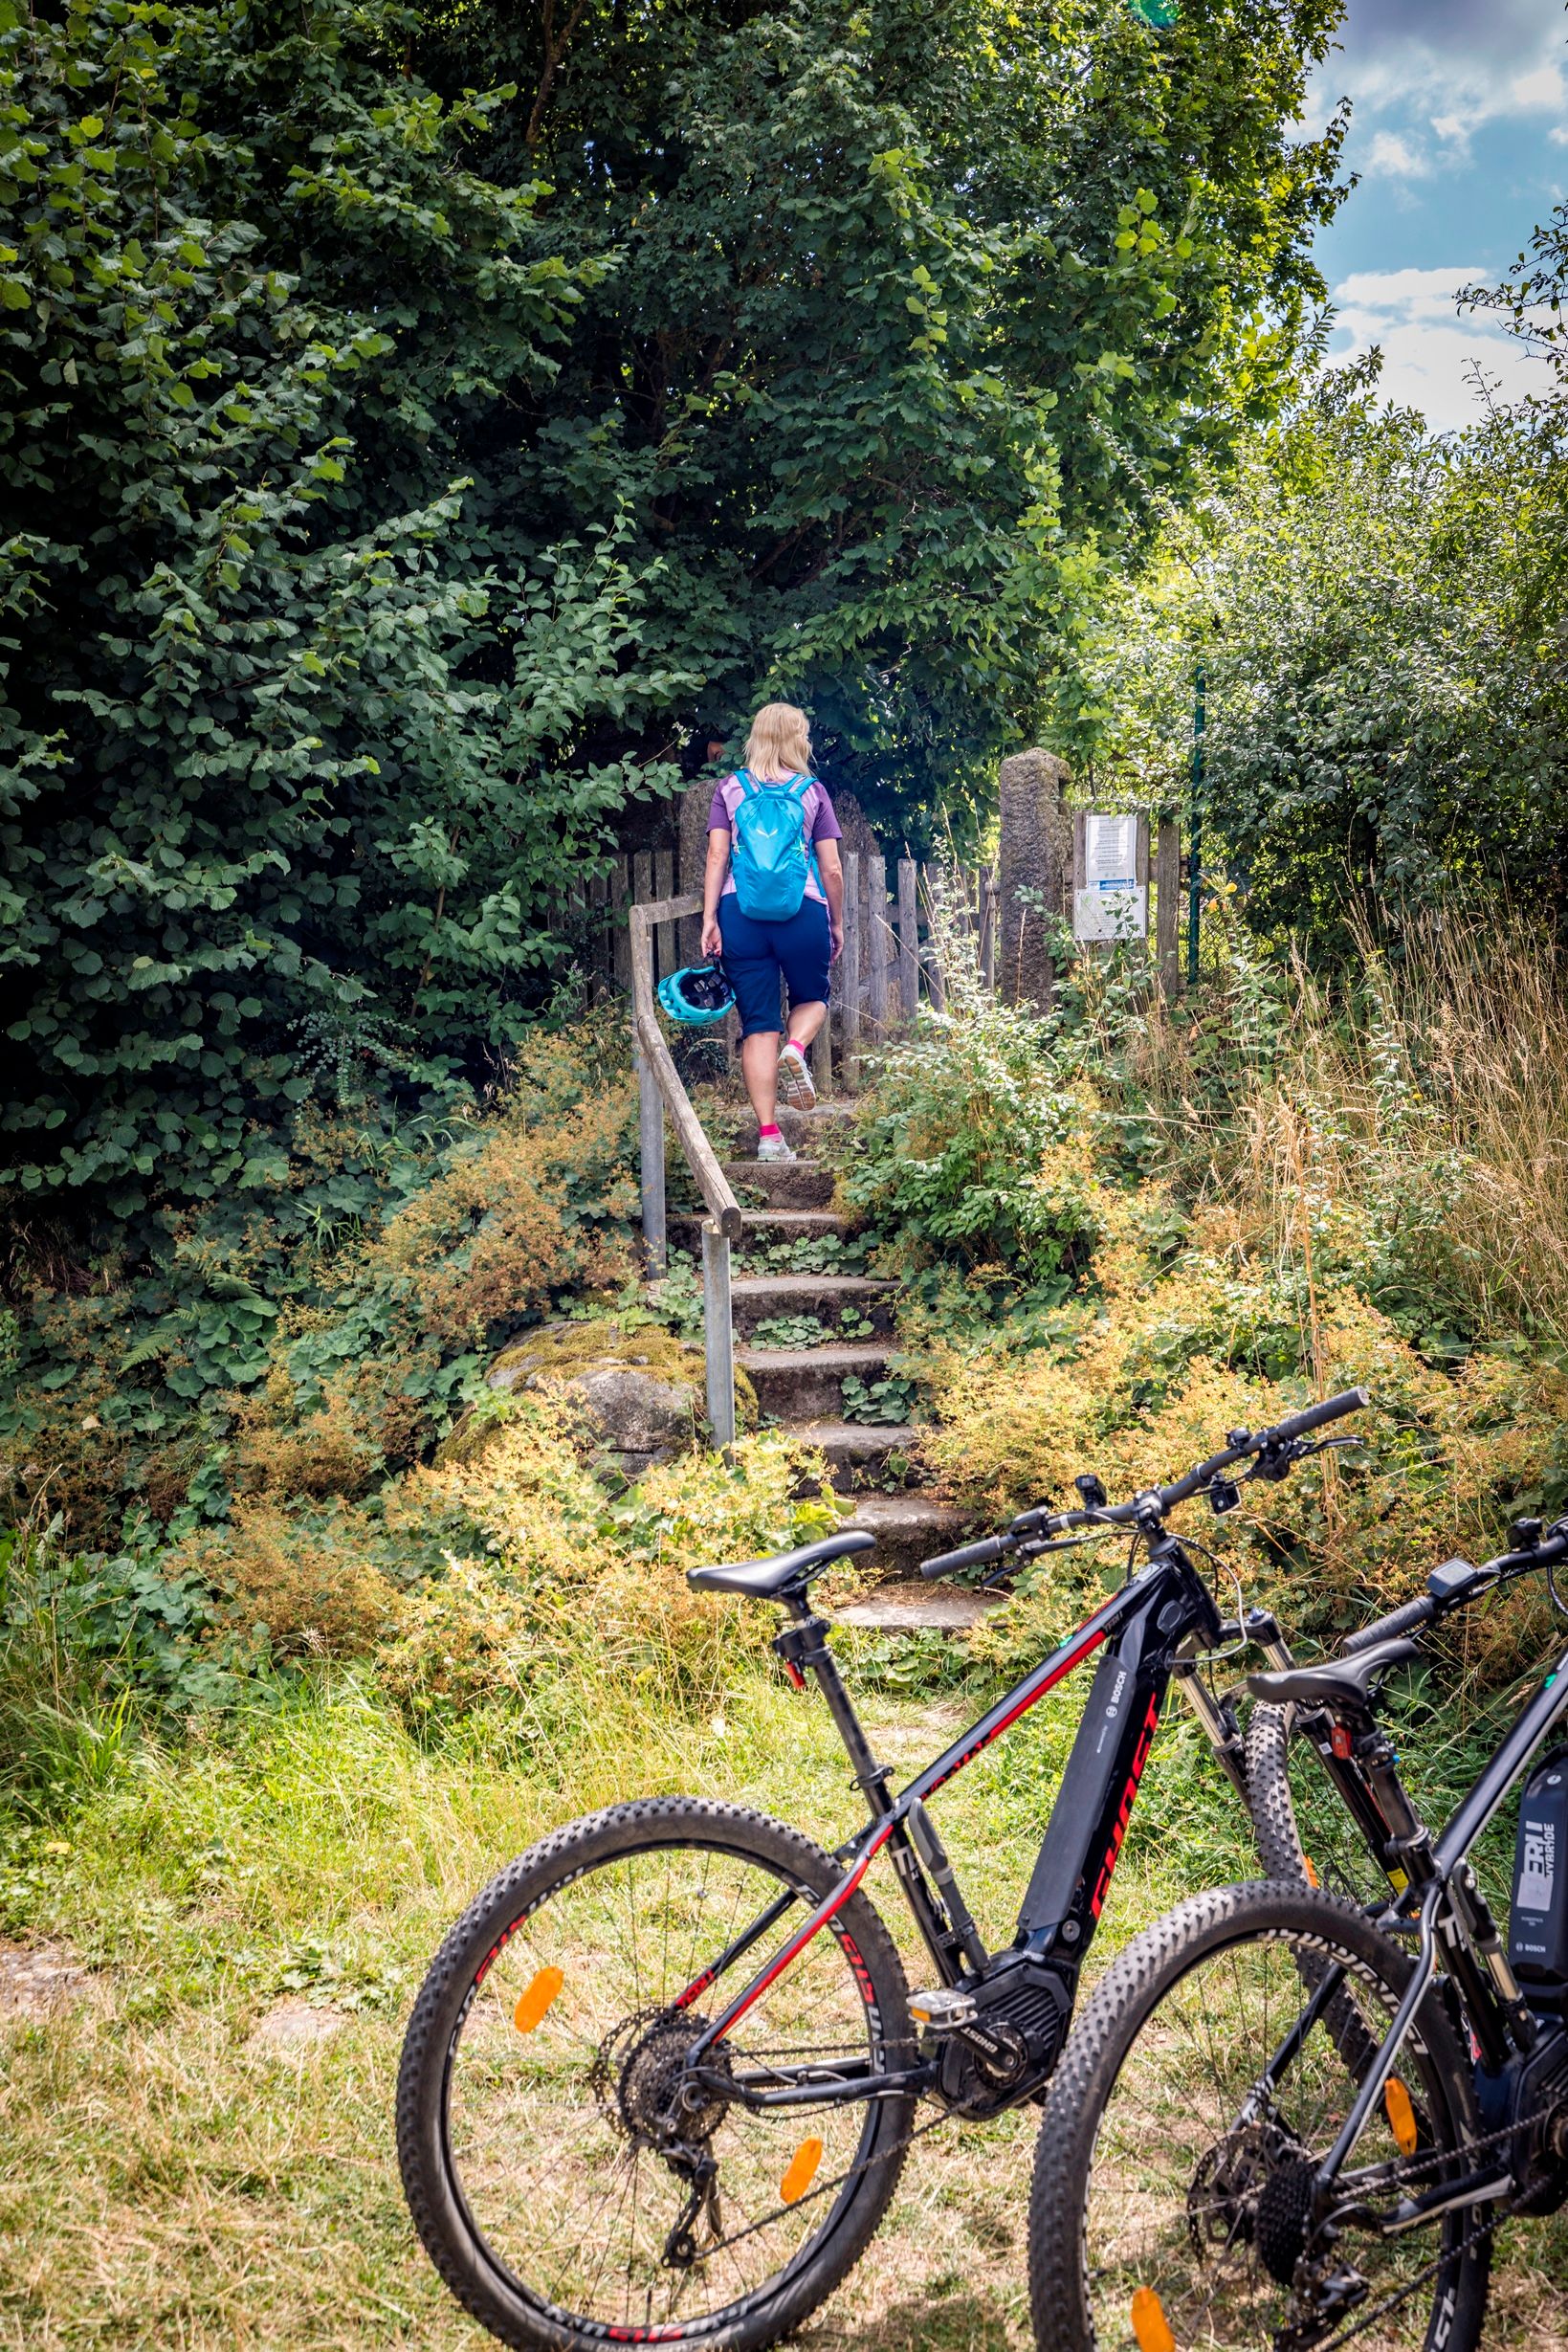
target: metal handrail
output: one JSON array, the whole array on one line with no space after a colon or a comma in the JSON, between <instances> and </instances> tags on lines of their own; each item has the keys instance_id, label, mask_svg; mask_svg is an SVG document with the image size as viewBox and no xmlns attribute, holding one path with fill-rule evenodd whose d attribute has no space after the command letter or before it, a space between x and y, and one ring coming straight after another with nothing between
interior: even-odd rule
<instances>
[{"instance_id":1,"label":"metal handrail","mask_svg":"<svg viewBox=\"0 0 1568 2352\"><path fill-rule=\"evenodd\" d=\"M631 906L629 921L633 1012L639 1080L639 1127L644 1240L651 1272L662 1272L667 1258L664 1121L667 1112L711 1215L702 1227L707 1409L715 1443L727 1446L735 1437L734 1347L730 1279L730 1246L742 1231L742 1211L681 1081L657 1021L653 990L653 938L657 926L702 912L701 897L686 895Z\"/></svg>"}]
</instances>

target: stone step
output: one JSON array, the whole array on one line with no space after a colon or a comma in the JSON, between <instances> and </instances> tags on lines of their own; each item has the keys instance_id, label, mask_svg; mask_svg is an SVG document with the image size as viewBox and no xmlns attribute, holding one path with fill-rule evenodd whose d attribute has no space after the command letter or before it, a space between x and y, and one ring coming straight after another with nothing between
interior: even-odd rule
<instances>
[{"instance_id":1,"label":"stone step","mask_svg":"<svg viewBox=\"0 0 1568 2352\"><path fill-rule=\"evenodd\" d=\"M751 1377L762 1412L788 1424L840 1416L843 1409L842 1381L850 1373L868 1383L884 1378L890 1352L884 1343L865 1342L794 1350L737 1348L736 1361Z\"/></svg>"},{"instance_id":2,"label":"stone step","mask_svg":"<svg viewBox=\"0 0 1568 2352\"><path fill-rule=\"evenodd\" d=\"M797 1150L810 1150L816 1142L823 1139L825 1130L834 1136L840 1135L856 1114L851 1103L820 1098L813 1110L804 1112L782 1104L777 1108L776 1119L786 1141Z\"/></svg>"},{"instance_id":3,"label":"stone step","mask_svg":"<svg viewBox=\"0 0 1568 2352\"><path fill-rule=\"evenodd\" d=\"M934 1631L948 1632L966 1631L1002 1604L1005 1596L982 1593L939 1581L899 1582L883 1586L861 1601L830 1611L835 1624L896 1633Z\"/></svg>"},{"instance_id":4,"label":"stone step","mask_svg":"<svg viewBox=\"0 0 1568 2352\"><path fill-rule=\"evenodd\" d=\"M845 1275L741 1275L732 1279L732 1315L738 1339L748 1339L761 1322L781 1316L814 1315L830 1334L836 1330L842 1310L853 1306L872 1320L880 1335L891 1329L894 1298L899 1286L891 1280Z\"/></svg>"},{"instance_id":5,"label":"stone step","mask_svg":"<svg viewBox=\"0 0 1568 2352\"><path fill-rule=\"evenodd\" d=\"M743 1209L744 1235L773 1240L821 1236L831 1233L848 1234L848 1219L825 1209ZM706 1212L671 1210L668 1219L670 1243L700 1255L702 1228Z\"/></svg>"},{"instance_id":6,"label":"stone step","mask_svg":"<svg viewBox=\"0 0 1568 2352\"><path fill-rule=\"evenodd\" d=\"M769 1207L781 1209L828 1209L832 1203L835 1180L832 1168L805 1159L794 1162L764 1162L754 1159L725 1162L724 1170L742 1204L749 1194L760 1193Z\"/></svg>"},{"instance_id":7,"label":"stone step","mask_svg":"<svg viewBox=\"0 0 1568 2352\"><path fill-rule=\"evenodd\" d=\"M833 1489L849 1494L883 1476L889 1457L912 1451L917 1435L913 1426L904 1424L865 1425L838 1419L825 1419L792 1427L791 1434L819 1449L826 1457Z\"/></svg>"},{"instance_id":8,"label":"stone step","mask_svg":"<svg viewBox=\"0 0 1568 2352\"><path fill-rule=\"evenodd\" d=\"M876 1537L876 1552L863 1556L861 1564L868 1577L882 1582L910 1577L922 1562L963 1542L973 1523L971 1515L916 1494L868 1494L852 1497L854 1507L845 1525L867 1529Z\"/></svg>"}]
</instances>

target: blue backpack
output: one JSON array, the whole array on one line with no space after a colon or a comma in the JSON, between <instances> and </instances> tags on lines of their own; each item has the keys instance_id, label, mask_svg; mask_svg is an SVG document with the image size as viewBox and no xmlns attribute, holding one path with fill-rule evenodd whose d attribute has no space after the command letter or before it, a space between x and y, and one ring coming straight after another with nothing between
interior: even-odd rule
<instances>
[{"instance_id":1,"label":"blue backpack","mask_svg":"<svg viewBox=\"0 0 1568 2352\"><path fill-rule=\"evenodd\" d=\"M740 911L750 919L766 921L787 921L799 911L804 899L807 873L816 871L814 854L808 854L805 838L804 795L816 779L800 775L779 785L762 785L742 768L736 773L743 794L733 818L734 840L732 872Z\"/></svg>"}]
</instances>

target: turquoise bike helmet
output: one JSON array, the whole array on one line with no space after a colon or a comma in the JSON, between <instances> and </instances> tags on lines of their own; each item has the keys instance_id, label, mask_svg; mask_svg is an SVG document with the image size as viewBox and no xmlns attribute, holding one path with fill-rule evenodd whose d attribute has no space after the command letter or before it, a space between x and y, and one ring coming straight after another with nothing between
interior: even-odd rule
<instances>
[{"instance_id":1,"label":"turquoise bike helmet","mask_svg":"<svg viewBox=\"0 0 1568 2352\"><path fill-rule=\"evenodd\" d=\"M662 1009L674 1021L685 1026L700 1028L718 1024L736 1002L734 992L718 961L681 969L659 982L657 995Z\"/></svg>"}]
</instances>

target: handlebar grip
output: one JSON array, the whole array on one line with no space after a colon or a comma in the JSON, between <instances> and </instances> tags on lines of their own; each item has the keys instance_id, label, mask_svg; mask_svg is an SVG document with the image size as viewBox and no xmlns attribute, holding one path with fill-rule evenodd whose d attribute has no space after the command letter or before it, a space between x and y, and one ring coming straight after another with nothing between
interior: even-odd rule
<instances>
[{"instance_id":1,"label":"handlebar grip","mask_svg":"<svg viewBox=\"0 0 1568 2352\"><path fill-rule=\"evenodd\" d=\"M1274 1441L1288 1441L1308 1434L1328 1423L1364 1409L1371 1404L1369 1391L1358 1387L1323 1401L1283 1421L1266 1434Z\"/></svg>"},{"instance_id":2,"label":"handlebar grip","mask_svg":"<svg viewBox=\"0 0 1568 2352\"><path fill-rule=\"evenodd\" d=\"M1342 1645L1341 1654L1352 1655L1431 1621L1438 1613L1437 1603L1428 1595L1421 1595L1350 1636Z\"/></svg>"},{"instance_id":3,"label":"handlebar grip","mask_svg":"<svg viewBox=\"0 0 1568 2352\"><path fill-rule=\"evenodd\" d=\"M1011 1547L1005 1539L994 1536L926 1560L921 1564L920 1572L923 1577L934 1577L967 1567L987 1564L1001 1559Z\"/></svg>"}]
</instances>

